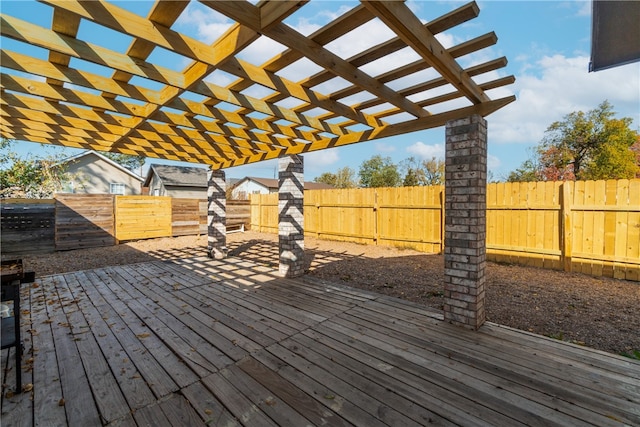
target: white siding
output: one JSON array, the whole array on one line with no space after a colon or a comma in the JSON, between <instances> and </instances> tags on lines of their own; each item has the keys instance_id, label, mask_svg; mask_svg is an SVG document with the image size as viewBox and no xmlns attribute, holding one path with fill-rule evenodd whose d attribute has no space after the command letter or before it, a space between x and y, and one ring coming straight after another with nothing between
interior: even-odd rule
<instances>
[{"instance_id":1,"label":"white siding","mask_svg":"<svg viewBox=\"0 0 640 427\"><path fill-rule=\"evenodd\" d=\"M267 194L271 192L277 192L277 189L270 191L267 187L250 180L246 180L236 186L232 192L232 198L238 200L247 200L249 194Z\"/></svg>"},{"instance_id":2,"label":"white siding","mask_svg":"<svg viewBox=\"0 0 640 427\"><path fill-rule=\"evenodd\" d=\"M110 184L124 184L125 188L125 195L137 195L141 194L141 182L129 174L117 168L95 155L90 154L69 162L65 167L69 179L66 186L66 191L75 193L98 194L110 194Z\"/></svg>"}]
</instances>

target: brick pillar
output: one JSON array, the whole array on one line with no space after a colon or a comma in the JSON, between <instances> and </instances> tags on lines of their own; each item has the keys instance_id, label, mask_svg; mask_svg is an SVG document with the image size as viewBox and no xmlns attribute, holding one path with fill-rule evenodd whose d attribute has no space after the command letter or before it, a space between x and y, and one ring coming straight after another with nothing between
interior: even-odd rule
<instances>
[{"instance_id":1,"label":"brick pillar","mask_svg":"<svg viewBox=\"0 0 640 427\"><path fill-rule=\"evenodd\" d=\"M207 193L208 199L208 256L212 258L219 259L225 258L227 253L226 242L226 191L225 172L222 170L213 170L208 173L208 189Z\"/></svg>"},{"instance_id":2,"label":"brick pillar","mask_svg":"<svg viewBox=\"0 0 640 427\"><path fill-rule=\"evenodd\" d=\"M279 158L279 171L279 273L285 277L297 277L303 275L304 271L304 214L303 210L304 184L303 172L304 168L302 156L294 155L287 157Z\"/></svg>"},{"instance_id":3,"label":"brick pillar","mask_svg":"<svg viewBox=\"0 0 640 427\"><path fill-rule=\"evenodd\" d=\"M466 118L447 122L446 127L445 205L445 289L444 316L446 321L471 329L477 329L485 322L485 305L486 233L486 185L487 163L487 131L486 122L482 116L473 115Z\"/></svg>"}]
</instances>

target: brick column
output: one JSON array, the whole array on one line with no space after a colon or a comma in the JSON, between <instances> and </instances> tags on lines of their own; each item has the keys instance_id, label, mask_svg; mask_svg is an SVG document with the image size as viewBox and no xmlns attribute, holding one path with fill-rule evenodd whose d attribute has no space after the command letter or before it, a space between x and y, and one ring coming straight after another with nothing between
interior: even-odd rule
<instances>
[{"instance_id":1,"label":"brick column","mask_svg":"<svg viewBox=\"0 0 640 427\"><path fill-rule=\"evenodd\" d=\"M472 329L477 329L485 322L485 305L486 233L486 185L487 163L487 128L485 119L477 114L466 118L447 122L446 127L445 205L445 288L444 317L448 322Z\"/></svg>"},{"instance_id":2,"label":"brick column","mask_svg":"<svg viewBox=\"0 0 640 427\"><path fill-rule=\"evenodd\" d=\"M226 191L225 172L222 170L215 170L208 173L208 189L207 193L208 199L208 256L212 258L219 259L225 258L227 253L226 242Z\"/></svg>"},{"instance_id":3,"label":"brick column","mask_svg":"<svg viewBox=\"0 0 640 427\"><path fill-rule=\"evenodd\" d=\"M303 200L304 195L303 160L302 156L294 155L279 159L279 249L279 273L285 277L297 277L303 275L304 271L304 223Z\"/></svg>"}]
</instances>

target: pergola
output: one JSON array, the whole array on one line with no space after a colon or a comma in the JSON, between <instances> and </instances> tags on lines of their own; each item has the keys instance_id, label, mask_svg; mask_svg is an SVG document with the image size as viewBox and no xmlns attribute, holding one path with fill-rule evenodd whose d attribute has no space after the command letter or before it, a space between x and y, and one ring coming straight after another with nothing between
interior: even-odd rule
<instances>
[{"instance_id":1,"label":"pergola","mask_svg":"<svg viewBox=\"0 0 640 427\"><path fill-rule=\"evenodd\" d=\"M50 29L23 19L1 14L0 35L18 41L25 49L10 50L3 42L2 55L0 135L5 138L150 157L209 164L211 168L209 195L209 249L213 257L225 256L225 168L280 158L280 271L286 276L302 275L303 227L303 163L300 154L443 126L447 126L445 257L447 271L445 317L455 323L477 329L484 320L484 248L486 165L486 124L484 117L515 100L514 95L491 100L486 92L514 83L513 76L486 79L508 63L504 57L463 68L457 60L497 43L496 35L489 32L446 49L435 36L475 18L480 11L473 1L425 24L401 1L362 1L310 35L303 34L290 24L307 1L224 1L202 0L198 2L235 22L210 45L172 29L192 1L156 1L146 18L106 1L41 0L53 10ZM386 26L394 36L345 58L334 48L352 32L367 31L372 22ZM283 47L261 65L249 63L242 52L265 36ZM89 41L80 37L115 32L128 36L129 45L114 51L105 35ZM173 63L189 63L180 71L159 63L160 52L172 55ZM84 21L105 32L79 32Z\"/></svg>"}]
</instances>

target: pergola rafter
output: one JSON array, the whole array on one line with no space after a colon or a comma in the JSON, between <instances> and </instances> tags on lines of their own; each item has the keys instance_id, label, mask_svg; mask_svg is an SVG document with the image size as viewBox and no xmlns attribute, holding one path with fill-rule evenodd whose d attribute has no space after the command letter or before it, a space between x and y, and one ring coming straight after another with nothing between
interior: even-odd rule
<instances>
[{"instance_id":1,"label":"pergola rafter","mask_svg":"<svg viewBox=\"0 0 640 427\"><path fill-rule=\"evenodd\" d=\"M514 83L511 76L497 75L477 83L474 78L498 71L507 64L503 57L465 68L457 62L462 57L495 44L498 38L492 32L445 49L435 36L477 17L480 9L472 2L425 24L402 1L364 1L306 37L285 22L308 2L263 0L257 3L200 0L201 4L232 19L233 24L210 45L179 31L177 22L191 2L187 1L157 1L145 17L104 1L42 0L53 11L51 28L1 13L0 35L45 50L46 58L21 49L2 47L0 83L0 133L3 137L42 143L209 164L214 170L407 133L444 125L445 121L475 114L487 115L513 101L513 96L492 100L485 92ZM384 24L394 36L343 59L327 46L373 21ZM257 66L239 54L264 36L284 45L284 49ZM99 39L91 39L91 32L80 32L84 21L118 32L132 40L120 50L107 46ZM376 76L364 71L366 65L385 60L403 49L411 49L415 59L408 63L390 63ZM181 71L161 65L153 54L158 49L169 51L188 64ZM293 81L285 70L304 58L317 65L308 74ZM348 83L340 89L324 90L319 88L337 77ZM233 77L225 86L214 79L217 70ZM438 76L420 80L407 78L429 70ZM261 86L268 95L261 97L252 96L251 88ZM109 74L96 72L91 63L112 70Z\"/></svg>"}]
</instances>

